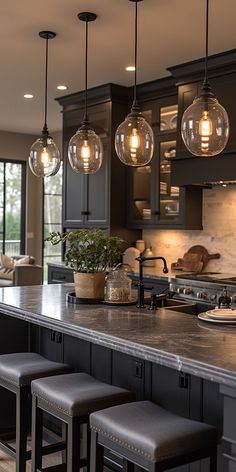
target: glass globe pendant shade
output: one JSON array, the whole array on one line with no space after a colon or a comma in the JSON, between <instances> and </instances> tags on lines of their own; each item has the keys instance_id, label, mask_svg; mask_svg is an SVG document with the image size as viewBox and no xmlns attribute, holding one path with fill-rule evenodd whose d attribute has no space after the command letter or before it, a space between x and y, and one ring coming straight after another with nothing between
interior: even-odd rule
<instances>
[{"instance_id":1,"label":"glass globe pendant shade","mask_svg":"<svg viewBox=\"0 0 236 472\"><path fill-rule=\"evenodd\" d=\"M68 150L68 156L70 164L73 170L78 173L91 174L96 173L100 168L102 164L103 156L103 147L102 142L100 138L93 129L84 129L83 125L70 140Z\"/></svg>"},{"instance_id":2,"label":"glass globe pendant shade","mask_svg":"<svg viewBox=\"0 0 236 472\"><path fill-rule=\"evenodd\" d=\"M33 174L37 177L47 177L55 175L59 171L61 163L60 155L58 147L50 136L42 136L35 141L31 147L28 162L29 162L29 166Z\"/></svg>"},{"instance_id":3,"label":"glass globe pendant shade","mask_svg":"<svg viewBox=\"0 0 236 472\"><path fill-rule=\"evenodd\" d=\"M154 135L151 127L140 113L131 112L126 118L125 121L120 124L116 131L115 138L115 146L116 152L121 162L129 166L137 167L144 166L150 162L153 156L154 148Z\"/></svg>"},{"instance_id":4,"label":"glass globe pendant shade","mask_svg":"<svg viewBox=\"0 0 236 472\"><path fill-rule=\"evenodd\" d=\"M202 157L215 156L223 151L227 143L229 136L229 121L227 113L223 106L218 101L214 95L204 96L204 93L197 97L194 101L185 111L182 118L182 124L181 128L182 134L182 138L186 147L193 155Z\"/></svg>"}]
</instances>

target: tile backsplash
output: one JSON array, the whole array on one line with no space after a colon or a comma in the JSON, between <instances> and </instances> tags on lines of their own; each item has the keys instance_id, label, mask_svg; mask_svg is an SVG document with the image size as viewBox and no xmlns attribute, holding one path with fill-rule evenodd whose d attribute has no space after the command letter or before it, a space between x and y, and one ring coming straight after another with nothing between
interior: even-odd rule
<instances>
[{"instance_id":1,"label":"tile backsplash","mask_svg":"<svg viewBox=\"0 0 236 472\"><path fill-rule=\"evenodd\" d=\"M221 253L220 259L212 260L207 265L206 271L216 271L233 274L236 274L236 184L225 188L221 187L215 187L212 189L204 189L203 194L203 230L143 230L143 238L146 242L146 246L152 246L154 254L164 256L167 260L169 267L171 263L177 261L178 258L183 256L191 246L198 244L205 246L209 253Z\"/></svg>"}]
</instances>

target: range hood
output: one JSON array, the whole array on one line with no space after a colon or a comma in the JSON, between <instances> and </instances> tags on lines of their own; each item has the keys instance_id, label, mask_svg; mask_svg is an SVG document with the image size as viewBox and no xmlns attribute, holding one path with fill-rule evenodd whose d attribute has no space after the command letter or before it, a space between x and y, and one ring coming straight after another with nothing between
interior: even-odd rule
<instances>
[{"instance_id":1,"label":"range hood","mask_svg":"<svg viewBox=\"0 0 236 472\"><path fill-rule=\"evenodd\" d=\"M213 185L227 183L236 183L236 153L232 154L223 154L216 157L192 157L181 159L171 160L171 185L176 186L202 185L213 184Z\"/></svg>"}]
</instances>

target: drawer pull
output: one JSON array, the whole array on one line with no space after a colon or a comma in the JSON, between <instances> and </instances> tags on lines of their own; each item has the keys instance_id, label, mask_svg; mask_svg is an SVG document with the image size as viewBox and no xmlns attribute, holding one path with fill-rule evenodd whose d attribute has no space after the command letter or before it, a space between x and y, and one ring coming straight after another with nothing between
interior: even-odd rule
<instances>
[{"instance_id":1,"label":"drawer pull","mask_svg":"<svg viewBox=\"0 0 236 472\"><path fill-rule=\"evenodd\" d=\"M87 216L91 213L88 211L81 211L81 215L83 215Z\"/></svg>"}]
</instances>

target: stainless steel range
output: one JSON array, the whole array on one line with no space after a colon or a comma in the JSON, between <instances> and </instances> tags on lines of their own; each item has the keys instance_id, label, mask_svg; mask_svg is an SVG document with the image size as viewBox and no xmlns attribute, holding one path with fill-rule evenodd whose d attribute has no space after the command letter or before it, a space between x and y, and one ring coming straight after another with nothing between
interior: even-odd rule
<instances>
[{"instance_id":1,"label":"stainless steel range","mask_svg":"<svg viewBox=\"0 0 236 472\"><path fill-rule=\"evenodd\" d=\"M170 278L170 292L177 298L187 300L196 301L198 306L198 312L203 311L211 307L215 307L218 303L219 298L222 294L223 290L226 288L231 300L232 306L235 307L236 303L236 277L228 274L209 272L210 273L192 274L177 274L175 278Z\"/></svg>"}]
</instances>

